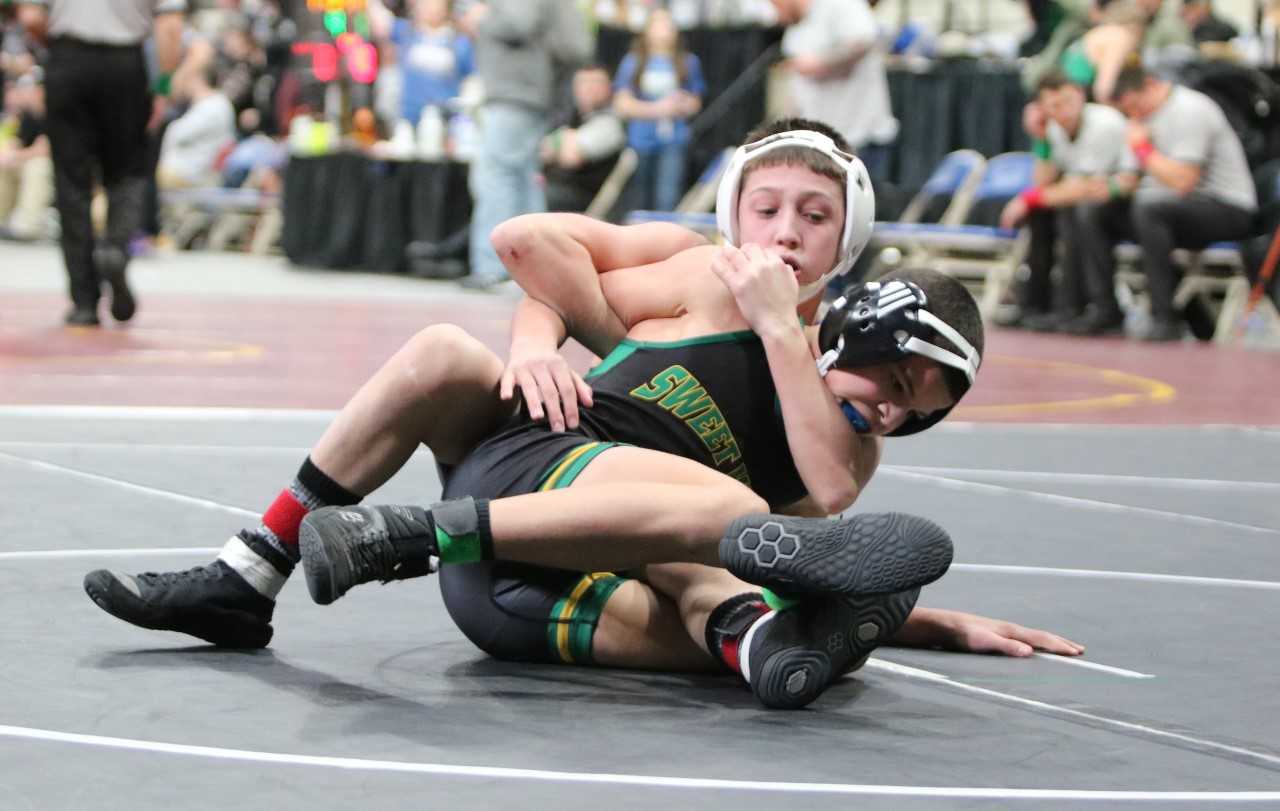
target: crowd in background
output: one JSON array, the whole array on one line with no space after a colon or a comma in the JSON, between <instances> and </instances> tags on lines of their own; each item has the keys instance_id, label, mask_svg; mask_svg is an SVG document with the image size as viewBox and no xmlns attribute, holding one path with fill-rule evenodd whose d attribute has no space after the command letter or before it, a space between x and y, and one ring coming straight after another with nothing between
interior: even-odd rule
<instances>
[{"instance_id":1,"label":"crowd in background","mask_svg":"<svg viewBox=\"0 0 1280 811\"><path fill-rule=\"evenodd\" d=\"M360 149L378 159L471 160L474 221L470 243L471 283L485 287L505 278L484 234L500 219L534 209L585 211L626 149L636 157L622 209L673 210L690 184L690 126L710 100L699 54L688 49L682 30L700 24L782 27L780 71L786 88L769 108L827 120L845 135L879 183L889 147L909 121L898 121L891 107L885 67L892 61L992 54L1019 59L1028 96L1027 135L1037 146L1058 139L1057 164L1045 152L1037 189L1085 172L1065 159L1073 141L1042 107L1066 83L1078 88L1091 120L1105 115L1093 109L1119 101L1117 85L1126 69L1143 62L1159 71L1207 56L1239 63L1275 63L1280 0L1262 1L1252 31L1222 19L1209 0L1025 0L1027 34L1003 44L988 32L938 32L904 17L892 26L874 12L878 0L599 0L588 8L566 0L370 0L367 35L377 51L377 81L335 95L313 81L294 46L310 37L277 0L213 0L189 4L181 64L149 128L154 178L139 250L162 235L161 204L172 192L209 187L240 188L278 196L291 152L306 154L337 148ZM43 132L44 97L41 47L23 35L11 3L3 8L4 119L0 124L0 236L10 239L50 239L56 235L49 147ZM1012 324L1087 334L1114 330L1117 315L1091 280L1105 271L1075 271L1055 300L1043 264L1059 267L1058 251L1037 245L1041 259ZM1047 193L1005 211L1004 225L1034 224L1039 242L1058 243L1035 209L1076 210L1087 199ZM632 48L613 72L593 60L589 31L600 24L633 30ZM1191 154L1156 131L1143 142L1129 127L1126 144L1219 166L1224 150L1207 135L1200 154ZM1264 137L1243 143L1251 171L1275 146ZM541 31L536 57L506 44L526 36L522 24ZM1221 170L1204 169L1209 195L1221 197ZM1238 195L1227 203L1252 212L1258 201ZM1213 238L1242 238L1241 228L1225 228ZM1074 234L1080 226L1066 222L1056 232ZM1113 182L1104 203L1120 195ZM1228 108L1231 127L1243 126ZM1079 260L1068 250L1066 267Z\"/></svg>"}]
</instances>

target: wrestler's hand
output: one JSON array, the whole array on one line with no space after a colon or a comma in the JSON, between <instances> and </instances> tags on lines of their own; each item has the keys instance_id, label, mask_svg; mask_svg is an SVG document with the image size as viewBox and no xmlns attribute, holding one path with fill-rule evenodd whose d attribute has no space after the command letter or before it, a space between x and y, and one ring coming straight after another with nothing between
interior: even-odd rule
<instances>
[{"instance_id":1,"label":"wrestler's hand","mask_svg":"<svg viewBox=\"0 0 1280 811\"><path fill-rule=\"evenodd\" d=\"M1081 655L1084 651L1084 646L1052 633L978 615L948 610L919 607L912 612L907 621L893 638L893 644L916 647L939 648L963 652L996 654L1017 657L1029 656L1037 650L1060 655Z\"/></svg>"},{"instance_id":2,"label":"wrestler's hand","mask_svg":"<svg viewBox=\"0 0 1280 811\"><path fill-rule=\"evenodd\" d=\"M792 268L775 253L767 252L756 244L747 244L740 248L725 244L711 262L711 270L730 289L740 310L754 331L761 336L775 335L798 324L796 309L798 302L799 286Z\"/></svg>"},{"instance_id":3,"label":"wrestler's hand","mask_svg":"<svg viewBox=\"0 0 1280 811\"><path fill-rule=\"evenodd\" d=\"M942 647L965 652L997 654L1016 657L1027 657L1037 650L1055 654L1075 656L1084 653L1084 647L1062 637L1042 630L1029 628L1010 622L962 612L947 611L944 624L950 632L950 643L944 642Z\"/></svg>"},{"instance_id":4,"label":"wrestler's hand","mask_svg":"<svg viewBox=\"0 0 1280 811\"><path fill-rule=\"evenodd\" d=\"M570 368L566 360L554 349L515 342L511 349L511 356L500 380L500 398L505 401L512 400L515 386L519 386L530 416L535 420L546 420L553 431L576 428L579 423L579 403L587 407L592 406L592 390L579 374Z\"/></svg>"}]
</instances>

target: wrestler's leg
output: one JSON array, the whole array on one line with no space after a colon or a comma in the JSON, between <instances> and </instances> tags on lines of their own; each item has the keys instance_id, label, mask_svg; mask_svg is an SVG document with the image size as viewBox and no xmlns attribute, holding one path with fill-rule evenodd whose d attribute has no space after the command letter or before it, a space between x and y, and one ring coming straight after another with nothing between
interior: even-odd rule
<instances>
[{"instance_id":1,"label":"wrestler's leg","mask_svg":"<svg viewBox=\"0 0 1280 811\"><path fill-rule=\"evenodd\" d=\"M361 387L326 430L310 454L314 463L340 484L355 494L368 495L398 471L421 444L429 447L438 463L454 464L514 411L514 403L499 400L498 385L504 366L501 358L458 326L444 324L427 327L414 336Z\"/></svg>"},{"instance_id":2,"label":"wrestler's leg","mask_svg":"<svg viewBox=\"0 0 1280 811\"><path fill-rule=\"evenodd\" d=\"M632 447L612 447L595 456L567 488L490 500L489 513L494 558L578 570L624 570L655 562L682 561L719 565L718 542L726 527L741 514L767 512L768 504L742 483L694 461L661 452Z\"/></svg>"},{"instance_id":3,"label":"wrestler's leg","mask_svg":"<svg viewBox=\"0 0 1280 811\"><path fill-rule=\"evenodd\" d=\"M482 437L496 428L515 406L501 401L496 393L503 366L501 360L478 341L453 325L436 325L417 333L366 382L331 424L291 482L270 505L257 528L246 528L229 540L213 563L180 573L138 576L99 569L86 575L83 587L96 604L115 616L142 627L185 632L215 644L239 647L259 647L269 642L274 601L296 562L298 525L309 511L328 505L351 505L388 480L424 444L444 463L456 462Z\"/></svg>"}]
</instances>

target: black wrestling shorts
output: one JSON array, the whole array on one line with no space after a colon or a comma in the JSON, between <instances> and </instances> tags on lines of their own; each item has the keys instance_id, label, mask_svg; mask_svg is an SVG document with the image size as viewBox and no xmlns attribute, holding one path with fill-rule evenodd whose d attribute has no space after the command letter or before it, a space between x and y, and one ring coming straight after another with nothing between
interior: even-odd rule
<instances>
[{"instance_id":1,"label":"black wrestling shorts","mask_svg":"<svg viewBox=\"0 0 1280 811\"><path fill-rule=\"evenodd\" d=\"M483 562L442 567L439 574L444 603L456 625L480 649L500 660L583 664L592 662L592 638L607 599L625 580L611 573L588 573L501 561ZM486 441L444 475L444 498L496 498L568 487L593 458L618 443L598 442L575 432L555 433L538 424L518 418Z\"/></svg>"}]
</instances>

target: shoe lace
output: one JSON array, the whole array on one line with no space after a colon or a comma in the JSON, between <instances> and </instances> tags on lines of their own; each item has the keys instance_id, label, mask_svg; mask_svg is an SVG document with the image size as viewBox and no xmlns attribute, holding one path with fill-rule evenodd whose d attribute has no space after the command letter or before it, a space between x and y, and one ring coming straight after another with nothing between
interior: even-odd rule
<instances>
[{"instance_id":1,"label":"shoe lace","mask_svg":"<svg viewBox=\"0 0 1280 811\"><path fill-rule=\"evenodd\" d=\"M149 586L173 586L195 581L208 581L222 579L224 572L220 567L211 565L204 565L185 570L162 572L145 572L134 576L138 580Z\"/></svg>"}]
</instances>

